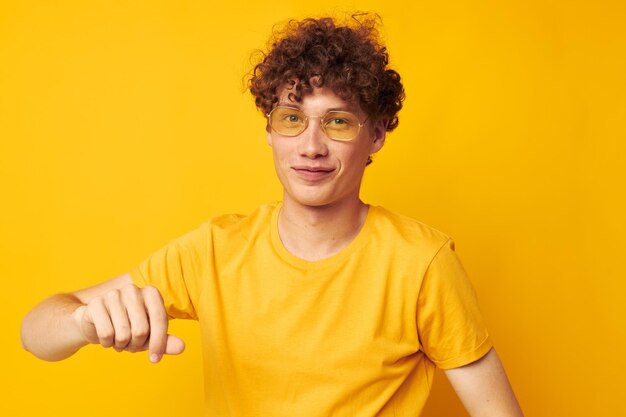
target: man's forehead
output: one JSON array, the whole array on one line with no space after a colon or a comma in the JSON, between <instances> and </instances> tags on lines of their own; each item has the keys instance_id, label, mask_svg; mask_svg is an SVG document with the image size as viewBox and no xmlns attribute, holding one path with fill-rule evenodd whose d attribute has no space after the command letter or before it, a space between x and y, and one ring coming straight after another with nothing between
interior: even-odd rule
<instances>
[{"instance_id":1,"label":"man's forehead","mask_svg":"<svg viewBox=\"0 0 626 417\"><path fill-rule=\"evenodd\" d=\"M348 101L343 99L331 87L314 87L309 91L301 93L300 102L296 98L295 86L285 86L280 90L279 99L277 105L280 105L300 108L309 104L318 104L323 105L329 110L340 110L351 111L357 113L363 110L357 101L353 100Z\"/></svg>"}]
</instances>

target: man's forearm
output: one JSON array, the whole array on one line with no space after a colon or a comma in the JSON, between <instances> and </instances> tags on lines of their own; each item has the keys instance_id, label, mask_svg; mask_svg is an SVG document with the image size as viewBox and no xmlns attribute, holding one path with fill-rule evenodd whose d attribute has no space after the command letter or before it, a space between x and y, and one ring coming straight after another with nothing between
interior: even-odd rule
<instances>
[{"instance_id":1,"label":"man's forearm","mask_svg":"<svg viewBox=\"0 0 626 417\"><path fill-rule=\"evenodd\" d=\"M64 359L72 355L88 343L82 335L73 315L77 308L83 305L78 298L70 294L57 294L46 299L32 309L23 319L21 329L21 342L23 347L41 359L49 361L56 361Z\"/></svg>"}]
</instances>

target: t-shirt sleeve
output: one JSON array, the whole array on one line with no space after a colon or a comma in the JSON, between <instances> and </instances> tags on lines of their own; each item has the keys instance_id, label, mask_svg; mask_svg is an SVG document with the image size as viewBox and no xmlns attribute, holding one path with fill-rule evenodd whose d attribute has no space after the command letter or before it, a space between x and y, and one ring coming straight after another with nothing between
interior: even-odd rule
<instances>
[{"instance_id":1,"label":"t-shirt sleeve","mask_svg":"<svg viewBox=\"0 0 626 417\"><path fill-rule=\"evenodd\" d=\"M169 318L197 319L197 302L200 293L201 279L206 269L207 259L207 244L208 238L207 225L204 224L198 228L172 241L140 263L129 272L135 284L139 287L150 285L154 286L161 292Z\"/></svg>"},{"instance_id":2,"label":"t-shirt sleeve","mask_svg":"<svg viewBox=\"0 0 626 417\"><path fill-rule=\"evenodd\" d=\"M454 242L449 239L440 248L432 260L425 274L418 298L417 323L420 343L425 354L441 369L450 369L462 366L478 360L490 350L492 345L487 329L479 309L475 291L454 249Z\"/></svg>"}]
</instances>

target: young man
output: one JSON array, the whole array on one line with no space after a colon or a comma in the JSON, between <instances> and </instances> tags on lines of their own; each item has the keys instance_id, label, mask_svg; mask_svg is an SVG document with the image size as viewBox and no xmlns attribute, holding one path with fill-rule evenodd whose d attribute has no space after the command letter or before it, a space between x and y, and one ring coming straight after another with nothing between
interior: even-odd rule
<instances>
[{"instance_id":1,"label":"young man","mask_svg":"<svg viewBox=\"0 0 626 417\"><path fill-rule=\"evenodd\" d=\"M22 324L22 345L43 360L65 359L89 342L132 352L149 350L150 361L158 362L164 354L180 354L185 347L181 339L167 334L168 318L199 319L202 335L208 416L419 416L426 400L436 365L443 369L471 416L521 416L521 412L480 315L472 288L454 251L454 242L444 234L421 223L361 202L359 192L364 170L384 144L386 132L396 128L404 93L399 75L387 67L388 54L376 39L375 20L354 21L350 26L337 25L331 18L290 23L255 69L249 88L267 119L267 141L272 148L276 171L285 191L283 202L263 206L248 216L230 215L215 218L165 246L127 274L87 289L47 299L29 313Z\"/></svg>"}]
</instances>

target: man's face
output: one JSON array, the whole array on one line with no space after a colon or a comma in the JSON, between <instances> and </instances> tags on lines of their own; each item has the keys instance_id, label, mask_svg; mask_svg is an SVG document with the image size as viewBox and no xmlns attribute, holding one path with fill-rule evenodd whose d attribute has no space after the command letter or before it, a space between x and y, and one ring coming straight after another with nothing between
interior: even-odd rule
<instances>
[{"instance_id":1,"label":"man's face","mask_svg":"<svg viewBox=\"0 0 626 417\"><path fill-rule=\"evenodd\" d=\"M369 155L375 153L383 146L386 132L383 120L376 123L367 120L355 138L349 141L338 141L330 139L323 131L321 125L321 117L331 110L348 111L355 114L362 123L367 117L358 104L348 103L335 94L330 88L313 88L313 93L304 96L301 103L293 102L288 99L289 90L283 88L278 105L297 108L310 117L308 127L297 136L282 136L267 126L267 140L273 150L275 169L284 189L285 203L289 202L307 206L324 206L355 202L358 202L360 186Z\"/></svg>"}]
</instances>

